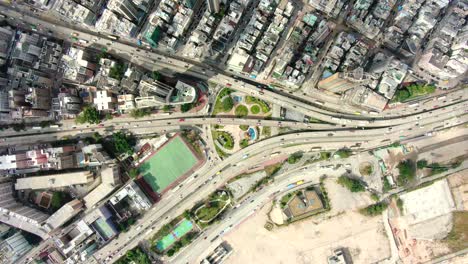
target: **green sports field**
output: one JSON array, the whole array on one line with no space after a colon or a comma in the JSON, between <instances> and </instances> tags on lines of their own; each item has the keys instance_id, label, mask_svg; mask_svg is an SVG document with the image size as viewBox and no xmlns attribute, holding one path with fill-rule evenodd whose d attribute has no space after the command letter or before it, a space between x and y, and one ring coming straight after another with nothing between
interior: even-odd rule
<instances>
[{"instance_id":1,"label":"green sports field","mask_svg":"<svg viewBox=\"0 0 468 264\"><path fill-rule=\"evenodd\" d=\"M152 156L145 161L139 168L139 172L155 192L161 192L178 178L191 169L198 161L192 152L180 137L181 136L177 136L159 150Z\"/></svg>"}]
</instances>

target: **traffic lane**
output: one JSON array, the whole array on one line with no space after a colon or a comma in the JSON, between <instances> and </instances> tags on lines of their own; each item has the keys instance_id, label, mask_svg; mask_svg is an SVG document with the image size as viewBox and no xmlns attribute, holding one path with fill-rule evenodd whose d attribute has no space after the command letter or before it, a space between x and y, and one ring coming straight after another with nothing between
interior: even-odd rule
<instances>
[{"instance_id":1,"label":"traffic lane","mask_svg":"<svg viewBox=\"0 0 468 264\"><path fill-rule=\"evenodd\" d=\"M204 195L208 195L212 190L210 190L205 192L204 191ZM373 140L376 141L372 144L377 144L378 142L378 140ZM125 250L129 248L123 248L120 250ZM378 145L373 146L375 147ZM213 190L216 189L215 187Z\"/></svg>"},{"instance_id":2,"label":"traffic lane","mask_svg":"<svg viewBox=\"0 0 468 264\"><path fill-rule=\"evenodd\" d=\"M130 46L129 46L125 44L125 48L127 49L131 48L135 48ZM117 42L115 42L116 45L124 45L124 44ZM349 117L341 116L341 118L351 118ZM317 111L317 108L314 109L310 111ZM110 42L106 43L106 45L108 44L112 45L113 43L108 43ZM227 76L225 76L225 78L230 78ZM295 98L295 100L300 100L297 98ZM168 61L171 63L172 65L172 61ZM257 86L258 86L262 84L257 84ZM324 118L326 117L321 117ZM186 61L185 59L184 61ZM286 98L288 98L287 96ZM336 108L335 110L337 110ZM353 117L352 115L351 117ZM330 121L329 119L328 121Z\"/></svg>"}]
</instances>

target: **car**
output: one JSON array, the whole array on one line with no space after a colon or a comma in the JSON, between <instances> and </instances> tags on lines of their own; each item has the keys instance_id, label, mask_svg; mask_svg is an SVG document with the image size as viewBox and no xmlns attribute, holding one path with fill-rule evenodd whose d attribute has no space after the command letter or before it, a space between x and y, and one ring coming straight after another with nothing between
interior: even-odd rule
<instances>
[{"instance_id":1,"label":"car","mask_svg":"<svg viewBox=\"0 0 468 264\"><path fill-rule=\"evenodd\" d=\"M100 127L104 127L104 124L100 123L102 124L97 125Z\"/></svg>"},{"instance_id":2,"label":"car","mask_svg":"<svg viewBox=\"0 0 468 264\"><path fill-rule=\"evenodd\" d=\"M185 118L181 118L180 117L179 122L184 122L185 120Z\"/></svg>"},{"instance_id":3,"label":"car","mask_svg":"<svg viewBox=\"0 0 468 264\"><path fill-rule=\"evenodd\" d=\"M226 83L226 86L231 87L233 85L230 83Z\"/></svg>"}]
</instances>

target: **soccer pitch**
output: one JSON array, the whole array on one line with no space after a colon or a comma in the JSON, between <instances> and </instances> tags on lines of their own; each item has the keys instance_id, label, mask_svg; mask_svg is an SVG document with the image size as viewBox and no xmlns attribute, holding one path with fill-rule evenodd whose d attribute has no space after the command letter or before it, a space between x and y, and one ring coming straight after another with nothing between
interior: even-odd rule
<instances>
[{"instance_id":1,"label":"soccer pitch","mask_svg":"<svg viewBox=\"0 0 468 264\"><path fill-rule=\"evenodd\" d=\"M178 178L191 169L198 161L196 157L184 142L179 135L170 141L153 155L146 160L139 168L140 173L148 184L150 185L154 192L161 192Z\"/></svg>"}]
</instances>

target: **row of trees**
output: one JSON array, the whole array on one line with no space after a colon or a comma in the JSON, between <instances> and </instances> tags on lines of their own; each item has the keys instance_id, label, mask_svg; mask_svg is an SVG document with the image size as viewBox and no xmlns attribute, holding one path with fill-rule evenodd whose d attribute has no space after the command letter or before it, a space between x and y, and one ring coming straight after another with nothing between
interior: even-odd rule
<instances>
[{"instance_id":1,"label":"row of trees","mask_svg":"<svg viewBox=\"0 0 468 264\"><path fill-rule=\"evenodd\" d=\"M435 92L436 87L432 85L422 84L413 84L398 90L395 94L393 101L399 102L403 102L411 98Z\"/></svg>"}]
</instances>

